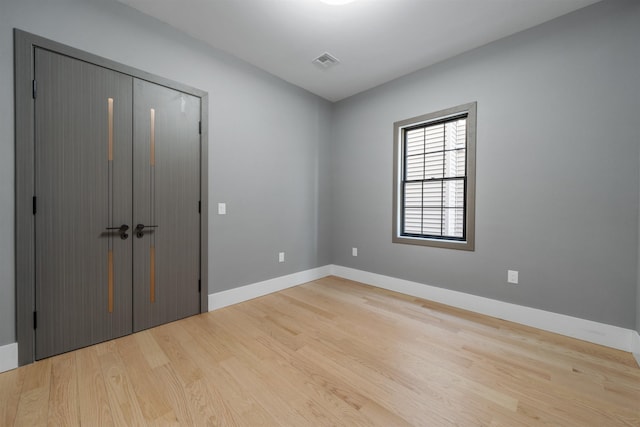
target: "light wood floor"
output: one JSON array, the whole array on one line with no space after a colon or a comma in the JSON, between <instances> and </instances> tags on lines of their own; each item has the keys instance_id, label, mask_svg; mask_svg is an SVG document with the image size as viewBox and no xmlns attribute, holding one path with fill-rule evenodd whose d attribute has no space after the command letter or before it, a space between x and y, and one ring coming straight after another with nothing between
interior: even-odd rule
<instances>
[{"instance_id":1,"label":"light wood floor","mask_svg":"<svg viewBox=\"0 0 640 427\"><path fill-rule=\"evenodd\" d=\"M343 426L375 425L382 426L508 426L533 425L588 426L640 426L640 370L630 354L337 278L330 277L244 303L45 360L0 375L0 426L144 425Z\"/></svg>"}]
</instances>

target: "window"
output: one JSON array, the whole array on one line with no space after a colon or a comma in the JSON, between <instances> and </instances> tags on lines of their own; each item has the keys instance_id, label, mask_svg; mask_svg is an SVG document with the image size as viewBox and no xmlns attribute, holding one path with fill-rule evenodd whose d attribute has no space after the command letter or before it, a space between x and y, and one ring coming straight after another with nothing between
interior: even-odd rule
<instances>
[{"instance_id":1,"label":"window","mask_svg":"<svg viewBox=\"0 0 640 427\"><path fill-rule=\"evenodd\" d=\"M474 250L476 102L394 123L394 242L468 250Z\"/></svg>"}]
</instances>

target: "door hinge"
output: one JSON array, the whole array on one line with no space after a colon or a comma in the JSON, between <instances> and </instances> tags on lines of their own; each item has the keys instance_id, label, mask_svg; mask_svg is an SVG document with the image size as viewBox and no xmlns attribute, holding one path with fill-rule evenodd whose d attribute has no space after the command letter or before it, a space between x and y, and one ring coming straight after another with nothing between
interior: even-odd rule
<instances>
[{"instance_id":1,"label":"door hinge","mask_svg":"<svg viewBox=\"0 0 640 427\"><path fill-rule=\"evenodd\" d=\"M199 121L199 127L198 125L199 130L199 134L202 134L202 123L203 122Z\"/></svg>"},{"instance_id":2,"label":"door hinge","mask_svg":"<svg viewBox=\"0 0 640 427\"><path fill-rule=\"evenodd\" d=\"M33 80L32 81L32 95L33 99L36 99L37 95L37 83L35 79Z\"/></svg>"},{"instance_id":3,"label":"door hinge","mask_svg":"<svg viewBox=\"0 0 640 427\"><path fill-rule=\"evenodd\" d=\"M201 201L199 201L198 204L198 213L201 213Z\"/></svg>"},{"instance_id":4,"label":"door hinge","mask_svg":"<svg viewBox=\"0 0 640 427\"><path fill-rule=\"evenodd\" d=\"M33 214L34 216L37 212L37 197L35 196L34 195L32 199L32 204Z\"/></svg>"},{"instance_id":5,"label":"door hinge","mask_svg":"<svg viewBox=\"0 0 640 427\"><path fill-rule=\"evenodd\" d=\"M33 314L33 328L36 329L37 329L37 311L34 311Z\"/></svg>"},{"instance_id":6,"label":"door hinge","mask_svg":"<svg viewBox=\"0 0 640 427\"><path fill-rule=\"evenodd\" d=\"M201 281L199 278L198 283L198 291L201 292Z\"/></svg>"}]
</instances>

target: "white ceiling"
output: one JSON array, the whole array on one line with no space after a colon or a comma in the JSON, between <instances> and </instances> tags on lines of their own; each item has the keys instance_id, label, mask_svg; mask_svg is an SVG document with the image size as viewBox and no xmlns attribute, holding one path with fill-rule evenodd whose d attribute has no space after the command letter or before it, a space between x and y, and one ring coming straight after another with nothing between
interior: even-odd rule
<instances>
[{"instance_id":1,"label":"white ceiling","mask_svg":"<svg viewBox=\"0 0 640 427\"><path fill-rule=\"evenodd\" d=\"M316 0L117 0L160 20L214 47L227 52L285 80L331 101L342 99L487 43L534 26L600 0L357 0L344 6L331 6ZM325 70L311 62L326 51L340 60L339 64Z\"/></svg>"}]
</instances>

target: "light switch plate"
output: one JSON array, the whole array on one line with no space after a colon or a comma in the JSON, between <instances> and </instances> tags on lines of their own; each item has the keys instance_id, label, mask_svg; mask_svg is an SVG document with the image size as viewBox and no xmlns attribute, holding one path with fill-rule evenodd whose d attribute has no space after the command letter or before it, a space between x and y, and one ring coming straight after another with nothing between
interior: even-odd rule
<instances>
[{"instance_id":1,"label":"light switch plate","mask_svg":"<svg viewBox=\"0 0 640 427\"><path fill-rule=\"evenodd\" d=\"M279 258L278 259L280 263L286 262L285 261L285 254L284 252L280 252L279 254Z\"/></svg>"},{"instance_id":2,"label":"light switch plate","mask_svg":"<svg viewBox=\"0 0 640 427\"><path fill-rule=\"evenodd\" d=\"M518 284L518 275L519 277L518 271L512 270L508 270L508 275L507 277L508 283L517 284Z\"/></svg>"},{"instance_id":3,"label":"light switch plate","mask_svg":"<svg viewBox=\"0 0 640 427\"><path fill-rule=\"evenodd\" d=\"M218 203L218 214L221 215L225 215L226 213L226 203Z\"/></svg>"}]
</instances>

